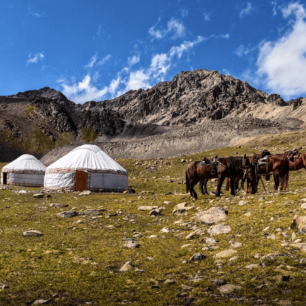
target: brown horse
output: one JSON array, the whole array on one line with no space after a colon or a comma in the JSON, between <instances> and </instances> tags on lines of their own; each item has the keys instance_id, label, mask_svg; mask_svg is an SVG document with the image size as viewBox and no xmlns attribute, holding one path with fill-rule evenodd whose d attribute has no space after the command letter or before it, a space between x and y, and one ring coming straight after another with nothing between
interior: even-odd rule
<instances>
[{"instance_id":1,"label":"brown horse","mask_svg":"<svg viewBox=\"0 0 306 306\"><path fill-rule=\"evenodd\" d=\"M203 180L207 179L207 180L212 178L210 163L210 159L205 158L202 160L206 163L205 165L201 165L202 161L196 161L188 165L186 171L185 175L186 177L186 193L190 192L190 194L193 198L197 199L197 194L194 189L194 187L197 183L201 182L200 185L201 192L203 193L203 188L202 184ZM216 176L214 177L217 177L217 173Z\"/></svg>"},{"instance_id":2,"label":"brown horse","mask_svg":"<svg viewBox=\"0 0 306 306\"><path fill-rule=\"evenodd\" d=\"M263 175L268 175L273 172L274 175L278 175L280 179L279 178L278 189L281 190L285 190L288 184L288 179L289 163L288 158L280 155L270 155L266 156L266 164L258 164L258 156L254 155L253 158L252 162L256 165L255 169L255 173L250 173L250 174L248 178L249 180L250 178L254 179L254 174L257 179L257 184L258 184L260 176ZM248 188L249 190L250 186L248 183Z\"/></svg>"},{"instance_id":3,"label":"brown horse","mask_svg":"<svg viewBox=\"0 0 306 306\"><path fill-rule=\"evenodd\" d=\"M290 156L288 152L285 152L284 155L288 157L288 170L291 171L297 171L303 168L306 170L306 153L300 153L297 158L293 161L291 161L292 156ZM278 184L279 184L279 177L276 173L274 176L275 186ZM289 178L289 173L288 176Z\"/></svg>"}]
</instances>

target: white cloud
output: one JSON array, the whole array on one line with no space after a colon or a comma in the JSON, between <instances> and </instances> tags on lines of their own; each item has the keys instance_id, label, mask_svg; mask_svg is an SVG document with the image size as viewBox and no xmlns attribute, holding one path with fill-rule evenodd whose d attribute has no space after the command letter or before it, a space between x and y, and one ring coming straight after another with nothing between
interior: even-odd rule
<instances>
[{"instance_id":1,"label":"white cloud","mask_svg":"<svg viewBox=\"0 0 306 306\"><path fill-rule=\"evenodd\" d=\"M96 52L92 57L90 61L86 66L85 64L85 68L92 68L96 62L98 57Z\"/></svg>"},{"instance_id":2,"label":"white cloud","mask_svg":"<svg viewBox=\"0 0 306 306\"><path fill-rule=\"evenodd\" d=\"M31 16L39 18L41 17L45 17L45 13L42 13L40 14L36 12L32 12L31 8L28 7L28 11Z\"/></svg>"},{"instance_id":3,"label":"white cloud","mask_svg":"<svg viewBox=\"0 0 306 306\"><path fill-rule=\"evenodd\" d=\"M139 55L135 55L133 56L128 58L128 65L130 66L134 65L140 61L140 57Z\"/></svg>"},{"instance_id":4,"label":"white cloud","mask_svg":"<svg viewBox=\"0 0 306 306\"><path fill-rule=\"evenodd\" d=\"M237 49L235 53L240 57L245 56L243 55L247 55L254 49L250 48L245 47L242 43Z\"/></svg>"},{"instance_id":5,"label":"white cloud","mask_svg":"<svg viewBox=\"0 0 306 306\"><path fill-rule=\"evenodd\" d=\"M188 9L181 9L181 11L180 12L182 17L184 18L188 16Z\"/></svg>"},{"instance_id":6,"label":"white cloud","mask_svg":"<svg viewBox=\"0 0 306 306\"><path fill-rule=\"evenodd\" d=\"M113 55L109 54L107 55L98 62L97 65L100 66L104 65L112 56Z\"/></svg>"},{"instance_id":7,"label":"white cloud","mask_svg":"<svg viewBox=\"0 0 306 306\"><path fill-rule=\"evenodd\" d=\"M183 37L185 36L185 26L177 20L172 18L167 24L167 28L162 30L156 29L156 25L154 26L149 29L149 34L152 36L157 39L161 39L165 37L167 34L172 33L173 33L172 37L171 38L173 39Z\"/></svg>"},{"instance_id":8,"label":"white cloud","mask_svg":"<svg viewBox=\"0 0 306 306\"><path fill-rule=\"evenodd\" d=\"M202 12L203 17L205 21L209 21L212 19L210 18L211 12L208 12L204 10Z\"/></svg>"},{"instance_id":9,"label":"white cloud","mask_svg":"<svg viewBox=\"0 0 306 306\"><path fill-rule=\"evenodd\" d=\"M289 31L276 41L266 41L261 44L259 50L259 54L257 62L258 68L258 75L265 80L264 81L267 87L274 91L287 97L293 95L299 95L306 92L306 60L305 56L306 52L306 23L304 19L306 16L306 12L303 5L297 2L296 3L292 3L282 9L283 17L286 18L292 17L294 19L289 22L290 27Z\"/></svg>"},{"instance_id":10,"label":"white cloud","mask_svg":"<svg viewBox=\"0 0 306 306\"><path fill-rule=\"evenodd\" d=\"M127 66L117 73L116 77L106 86L99 90L95 84L97 80L96 73L92 73L93 77L89 73L84 77L82 81L78 83L73 80L70 82L64 79L58 81L63 88L63 92L69 99L78 103L83 103L90 100L100 100L110 95L112 98L131 89L136 90L140 88L146 89L163 80L170 69L183 54L188 52L198 44L202 42L204 38L200 36L194 41L185 41L178 46L173 46L167 53L155 54L152 56L149 68L141 68L137 70L132 70L134 64L139 62L140 57L136 55L127 59Z\"/></svg>"},{"instance_id":11,"label":"white cloud","mask_svg":"<svg viewBox=\"0 0 306 306\"><path fill-rule=\"evenodd\" d=\"M239 13L240 18L242 18L246 15L249 15L253 9L252 4L249 2L248 2L246 7L240 10L240 15Z\"/></svg>"},{"instance_id":12,"label":"white cloud","mask_svg":"<svg viewBox=\"0 0 306 306\"><path fill-rule=\"evenodd\" d=\"M272 5L273 16L275 16L277 13L277 2L272 1L271 3Z\"/></svg>"},{"instance_id":13,"label":"white cloud","mask_svg":"<svg viewBox=\"0 0 306 306\"><path fill-rule=\"evenodd\" d=\"M38 63L38 61L43 59L44 58L44 54L42 53L37 53L32 57L31 53L29 56L29 58L27 62L27 66L29 64L34 64Z\"/></svg>"}]
</instances>

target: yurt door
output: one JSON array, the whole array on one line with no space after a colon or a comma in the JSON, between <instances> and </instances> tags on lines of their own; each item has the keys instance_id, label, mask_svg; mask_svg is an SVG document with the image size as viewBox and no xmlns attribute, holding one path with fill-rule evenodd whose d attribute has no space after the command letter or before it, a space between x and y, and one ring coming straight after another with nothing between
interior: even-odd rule
<instances>
[{"instance_id":1,"label":"yurt door","mask_svg":"<svg viewBox=\"0 0 306 306\"><path fill-rule=\"evenodd\" d=\"M75 191L82 191L87 189L87 172L83 171L78 171L77 169L76 174L76 178Z\"/></svg>"},{"instance_id":2,"label":"yurt door","mask_svg":"<svg viewBox=\"0 0 306 306\"><path fill-rule=\"evenodd\" d=\"M3 184L6 185L7 183L7 173L5 172L1 173L3 174Z\"/></svg>"}]
</instances>

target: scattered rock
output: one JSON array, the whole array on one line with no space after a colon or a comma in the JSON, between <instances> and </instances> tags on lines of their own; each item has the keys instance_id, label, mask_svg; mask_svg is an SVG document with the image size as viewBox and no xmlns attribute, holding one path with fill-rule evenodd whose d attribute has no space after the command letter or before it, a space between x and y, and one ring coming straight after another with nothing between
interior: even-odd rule
<instances>
[{"instance_id":1,"label":"scattered rock","mask_svg":"<svg viewBox=\"0 0 306 306\"><path fill-rule=\"evenodd\" d=\"M130 248L136 248L140 247L140 244L135 241L130 241L132 240L125 242L124 245L125 247Z\"/></svg>"},{"instance_id":2,"label":"scattered rock","mask_svg":"<svg viewBox=\"0 0 306 306\"><path fill-rule=\"evenodd\" d=\"M230 284L225 284L227 285L220 286L218 289L221 294L229 294L237 290L237 291L242 289L242 287L240 286L238 286Z\"/></svg>"},{"instance_id":3,"label":"scattered rock","mask_svg":"<svg viewBox=\"0 0 306 306\"><path fill-rule=\"evenodd\" d=\"M208 231L209 234L212 235L225 234L231 231L231 227L223 224L224 223L219 223L221 224L211 226L209 230Z\"/></svg>"},{"instance_id":4,"label":"scattered rock","mask_svg":"<svg viewBox=\"0 0 306 306\"><path fill-rule=\"evenodd\" d=\"M47 304L52 300L48 300L38 299L40 300L36 300L32 305Z\"/></svg>"},{"instance_id":5,"label":"scattered rock","mask_svg":"<svg viewBox=\"0 0 306 306\"><path fill-rule=\"evenodd\" d=\"M139 205L138 210L143 211L153 210L158 208L158 206L140 206Z\"/></svg>"},{"instance_id":6,"label":"scattered rock","mask_svg":"<svg viewBox=\"0 0 306 306\"><path fill-rule=\"evenodd\" d=\"M191 291L195 288L193 287L182 284L181 287L182 289L187 291Z\"/></svg>"},{"instance_id":7,"label":"scattered rock","mask_svg":"<svg viewBox=\"0 0 306 306\"><path fill-rule=\"evenodd\" d=\"M207 245L212 245L216 244L216 240L213 238L209 237L205 237L204 239Z\"/></svg>"},{"instance_id":8,"label":"scattered rock","mask_svg":"<svg viewBox=\"0 0 306 306\"><path fill-rule=\"evenodd\" d=\"M235 261L239 258L239 256L235 256L231 258L230 257L229 262L231 262L231 263Z\"/></svg>"},{"instance_id":9,"label":"scattered rock","mask_svg":"<svg viewBox=\"0 0 306 306\"><path fill-rule=\"evenodd\" d=\"M246 216L251 216L253 214L250 212L243 214Z\"/></svg>"},{"instance_id":10,"label":"scattered rock","mask_svg":"<svg viewBox=\"0 0 306 306\"><path fill-rule=\"evenodd\" d=\"M190 207L187 206L187 202L185 202L177 204L174 208L173 213L184 213L184 212L194 208L194 206L190 206Z\"/></svg>"},{"instance_id":11,"label":"scattered rock","mask_svg":"<svg viewBox=\"0 0 306 306\"><path fill-rule=\"evenodd\" d=\"M84 211L80 211L80 213L78 214L83 215L103 215L103 211L104 212L107 210L105 209L88 209Z\"/></svg>"},{"instance_id":12,"label":"scattered rock","mask_svg":"<svg viewBox=\"0 0 306 306\"><path fill-rule=\"evenodd\" d=\"M87 196L91 194L91 191L87 190L84 191L78 194L78 196Z\"/></svg>"},{"instance_id":13,"label":"scattered rock","mask_svg":"<svg viewBox=\"0 0 306 306\"><path fill-rule=\"evenodd\" d=\"M226 209L218 207L213 207L208 210L204 211L201 211L196 214L195 219L197 222L204 223L211 225L212 225L225 220L228 212Z\"/></svg>"},{"instance_id":14,"label":"scattered rock","mask_svg":"<svg viewBox=\"0 0 306 306\"><path fill-rule=\"evenodd\" d=\"M261 266L258 264L250 264L245 267L247 269L259 268Z\"/></svg>"},{"instance_id":15,"label":"scattered rock","mask_svg":"<svg viewBox=\"0 0 306 306\"><path fill-rule=\"evenodd\" d=\"M147 271L137 268L135 268L135 272L138 273L144 273Z\"/></svg>"},{"instance_id":16,"label":"scattered rock","mask_svg":"<svg viewBox=\"0 0 306 306\"><path fill-rule=\"evenodd\" d=\"M292 222L290 227L293 229L296 228L298 228L298 233L301 234L306 234L306 216L299 216L295 215Z\"/></svg>"},{"instance_id":17,"label":"scattered rock","mask_svg":"<svg viewBox=\"0 0 306 306\"><path fill-rule=\"evenodd\" d=\"M302 203L301 206L302 209L306 209L306 203Z\"/></svg>"},{"instance_id":18,"label":"scattered rock","mask_svg":"<svg viewBox=\"0 0 306 306\"><path fill-rule=\"evenodd\" d=\"M239 201L238 205L241 206L245 205L249 202L247 201L246 201L240 200L242 201Z\"/></svg>"},{"instance_id":19,"label":"scattered rock","mask_svg":"<svg viewBox=\"0 0 306 306\"><path fill-rule=\"evenodd\" d=\"M62 208L70 206L66 204L52 203L51 202L50 206L56 208Z\"/></svg>"},{"instance_id":20,"label":"scattered rock","mask_svg":"<svg viewBox=\"0 0 306 306\"><path fill-rule=\"evenodd\" d=\"M265 200L265 197L262 195L258 197L258 201L262 201Z\"/></svg>"},{"instance_id":21,"label":"scattered rock","mask_svg":"<svg viewBox=\"0 0 306 306\"><path fill-rule=\"evenodd\" d=\"M205 234L204 230L202 229L197 229L197 230L187 235L186 238L186 239L190 240L189 239L197 238Z\"/></svg>"},{"instance_id":22,"label":"scattered rock","mask_svg":"<svg viewBox=\"0 0 306 306\"><path fill-rule=\"evenodd\" d=\"M231 256L236 253L238 252L236 250L228 249L230 250L225 250L220 252L215 255L214 254L214 258L226 258Z\"/></svg>"},{"instance_id":23,"label":"scattered rock","mask_svg":"<svg viewBox=\"0 0 306 306\"><path fill-rule=\"evenodd\" d=\"M34 194L33 197L34 198L44 198L44 194L42 193L36 193L38 194Z\"/></svg>"},{"instance_id":24,"label":"scattered rock","mask_svg":"<svg viewBox=\"0 0 306 306\"><path fill-rule=\"evenodd\" d=\"M57 214L58 217L66 218L70 218L73 217L78 216L79 213L77 211L72 210L63 212Z\"/></svg>"},{"instance_id":25,"label":"scattered rock","mask_svg":"<svg viewBox=\"0 0 306 306\"><path fill-rule=\"evenodd\" d=\"M275 235L273 234L269 235L268 234L267 239L269 239L275 240Z\"/></svg>"},{"instance_id":26,"label":"scattered rock","mask_svg":"<svg viewBox=\"0 0 306 306\"><path fill-rule=\"evenodd\" d=\"M214 284L218 286L224 285L226 282L224 280L216 279L211 279L210 281Z\"/></svg>"},{"instance_id":27,"label":"scattered rock","mask_svg":"<svg viewBox=\"0 0 306 306\"><path fill-rule=\"evenodd\" d=\"M199 261L204 260L206 259L206 255L205 255L201 253L197 253L193 255L190 260L193 261Z\"/></svg>"},{"instance_id":28,"label":"scattered rock","mask_svg":"<svg viewBox=\"0 0 306 306\"><path fill-rule=\"evenodd\" d=\"M171 285L174 284L175 284L175 279L166 279L164 283L167 284Z\"/></svg>"},{"instance_id":29,"label":"scattered rock","mask_svg":"<svg viewBox=\"0 0 306 306\"><path fill-rule=\"evenodd\" d=\"M168 205L172 203L173 202L168 201L164 201L164 204Z\"/></svg>"},{"instance_id":30,"label":"scattered rock","mask_svg":"<svg viewBox=\"0 0 306 306\"><path fill-rule=\"evenodd\" d=\"M148 214L151 216L160 216L162 211L161 209L154 209Z\"/></svg>"},{"instance_id":31,"label":"scattered rock","mask_svg":"<svg viewBox=\"0 0 306 306\"><path fill-rule=\"evenodd\" d=\"M119 272L124 272L131 271L134 267L134 265L132 264L133 263L127 262L120 268Z\"/></svg>"},{"instance_id":32,"label":"scattered rock","mask_svg":"<svg viewBox=\"0 0 306 306\"><path fill-rule=\"evenodd\" d=\"M231 244L230 245L231 248L238 248L242 246L243 246L243 244L238 242L230 241Z\"/></svg>"},{"instance_id":33,"label":"scattered rock","mask_svg":"<svg viewBox=\"0 0 306 306\"><path fill-rule=\"evenodd\" d=\"M23 236L40 236L44 235L39 231L35 230L31 230L23 232Z\"/></svg>"},{"instance_id":34,"label":"scattered rock","mask_svg":"<svg viewBox=\"0 0 306 306\"><path fill-rule=\"evenodd\" d=\"M9 288L9 286L5 284L1 284L0 282L0 290L4 290Z\"/></svg>"}]
</instances>

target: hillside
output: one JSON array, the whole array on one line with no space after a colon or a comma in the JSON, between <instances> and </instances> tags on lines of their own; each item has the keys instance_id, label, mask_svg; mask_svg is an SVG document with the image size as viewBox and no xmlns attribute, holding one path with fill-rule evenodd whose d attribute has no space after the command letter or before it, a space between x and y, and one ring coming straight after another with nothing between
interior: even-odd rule
<instances>
[{"instance_id":1,"label":"hillside","mask_svg":"<svg viewBox=\"0 0 306 306\"><path fill-rule=\"evenodd\" d=\"M114 99L98 102L90 101L83 104L77 104L69 100L60 92L46 87L39 90L32 90L9 96L0 96L0 161L10 161L23 153L29 153L41 157L52 150L65 145L78 145L85 142L96 142L104 149L115 157L134 158L140 154L145 158L168 157L233 145L240 138L257 135L297 130L305 126L306 110L306 99L302 98L286 102L277 94L270 95L252 87L247 83L216 71L200 70L179 73L171 82L162 82L147 90L132 90Z\"/></svg>"},{"instance_id":2,"label":"hillside","mask_svg":"<svg viewBox=\"0 0 306 306\"><path fill-rule=\"evenodd\" d=\"M265 182L266 195L260 183L259 194L253 195L240 194L235 198L223 189L224 194L220 199L199 194L199 200L195 202L185 193L184 172L188 163L206 156L223 156L259 152L265 147L273 152L281 152L289 146L305 145L304 133L291 133L275 138L271 135L255 136L246 140L247 146L226 148L168 159L123 159L117 160L129 173L129 185L136 190L136 194L93 194L84 197L74 193L52 193L41 199L34 199L32 193L21 194L13 192L23 189L34 193L34 188L14 187L12 191L3 189L0 194L1 210L0 222L2 247L0 256L1 280L0 301L5 305L31 305L38 300L48 301L49 305L186 305L304 305L305 291L302 285L306 280L305 257L305 235L300 235L297 230L289 228L294 215L306 215L302 204L306 198L305 180L306 174L304 170L290 173L289 191L281 193L274 192L272 182ZM218 208L226 213L221 222L230 232L215 235L211 230L216 225L197 222L196 216L201 211ZM72 209L80 214L71 218L62 218L57 214ZM31 229L42 232L42 237L30 236L24 237L22 233ZM177 204L186 202L188 210L173 213ZM161 207L161 215L150 217L152 207ZM217 182L209 182L207 190L215 190ZM129 241L134 241L135 248L126 246ZM195 257L202 260L192 260L193 256L200 253L204 255ZM127 272L119 272L122 267L126 268Z\"/></svg>"}]
</instances>

